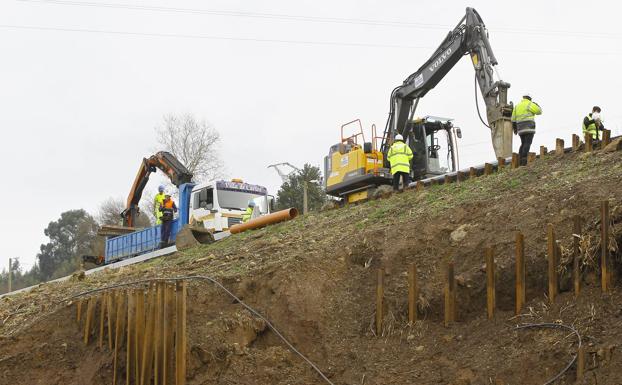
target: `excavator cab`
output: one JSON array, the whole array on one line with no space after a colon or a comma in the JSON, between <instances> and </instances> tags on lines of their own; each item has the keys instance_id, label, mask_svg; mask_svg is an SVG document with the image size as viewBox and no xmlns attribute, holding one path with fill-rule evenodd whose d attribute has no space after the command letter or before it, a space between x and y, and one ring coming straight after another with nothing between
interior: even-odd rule
<instances>
[{"instance_id":1,"label":"excavator cab","mask_svg":"<svg viewBox=\"0 0 622 385\"><path fill-rule=\"evenodd\" d=\"M458 167L457 156L457 137L461 136L460 129L453 126L452 119L429 116L414 120L407 123L406 130L407 134L406 139L414 154L412 165L412 174L413 180L419 180L456 171Z\"/></svg>"},{"instance_id":2,"label":"excavator cab","mask_svg":"<svg viewBox=\"0 0 622 385\"><path fill-rule=\"evenodd\" d=\"M372 132L371 141L366 141L361 121L356 119L341 126L341 141L330 147L329 153L324 159L325 190L327 194L340 198L349 203L367 199L378 185L387 184L391 182L390 170L383 166L384 155L375 144L383 138L376 135L375 125L372 125ZM359 128L349 135L353 127Z\"/></svg>"}]
</instances>

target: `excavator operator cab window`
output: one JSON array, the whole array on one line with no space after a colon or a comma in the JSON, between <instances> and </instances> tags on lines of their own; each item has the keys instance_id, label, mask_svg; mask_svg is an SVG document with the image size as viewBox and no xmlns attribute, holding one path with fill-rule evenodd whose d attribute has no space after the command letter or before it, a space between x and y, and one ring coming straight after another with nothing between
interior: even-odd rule
<instances>
[{"instance_id":1,"label":"excavator operator cab window","mask_svg":"<svg viewBox=\"0 0 622 385\"><path fill-rule=\"evenodd\" d=\"M195 193L194 197L193 208L196 209L201 208L207 210L212 210L214 205L213 198L213 188L202 188L199 192Z\"/></svg>"},{"instance_id":2,"label":"excavator operator cab window","mask_svg":"<svg viewBox=\"0 0 622 385\"><path fill-rule=\"evenodd\" d=\"M450 151L451 146L449 141L450 139L449 132L443 129L439 130L431 130L427 132L426 139L426 143L428 155L428 167L427 174L441 174L453 171L452 155Z\"/></svg>"}]
</instances>

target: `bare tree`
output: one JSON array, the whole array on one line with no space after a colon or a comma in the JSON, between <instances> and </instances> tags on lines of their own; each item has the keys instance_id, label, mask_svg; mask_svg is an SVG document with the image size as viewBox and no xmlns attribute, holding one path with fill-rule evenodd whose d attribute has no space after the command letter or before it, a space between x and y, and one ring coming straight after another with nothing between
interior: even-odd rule
<instances>
[{"instance_id":1,"label":"bare tree","mask_svg":"<svg viewBox=\"0 0 622 385\"><path fill-rule=\"evenodd\" d=\"M159 145L179 159L193 174L196 181L215 179L222 176L222 162L218 153L217 148L220 138L219 133L204 120L198 120L193 114L184 114L178 115L171 114L164 116L162 124L155 129L157 134Z\"/></svg>"},{"instance_id":2,"label":"bare tree","mask_svg":"<svg viewBox=\"0 0 622 385\"><path fill-rule=\"evenodd\" d=\"M109 198L101 203L97 215L97 221L100 226L107 225L121 225L122 223L121 212L126 208L126 204L121 198ZM148 227L152 225L152 219L153 215L151 212L153 204L147 204L144 199L141 203L140 215L137 216L136 227Z\"/></svg>"}]
</instances>

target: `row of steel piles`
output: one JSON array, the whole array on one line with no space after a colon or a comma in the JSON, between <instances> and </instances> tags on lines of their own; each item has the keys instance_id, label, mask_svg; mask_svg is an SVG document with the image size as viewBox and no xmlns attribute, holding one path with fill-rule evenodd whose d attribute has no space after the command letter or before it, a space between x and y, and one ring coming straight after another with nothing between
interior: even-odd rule
<instances>
[{"instance_id":1,"label":"row of steel piles","mask_svg":"<svg viewBox=\"0 0 622 385\"><path fill-rule=\"evenodd\" d=\"M87 299L79 299L76 304L77 322L86 345L96 340L99 350L109 349L113 362L112 384L141 385L184 385L186 376L186 304L187 290L185 281L178 281L174 283L160 281L150 284L147 288L115 290L102 292Z\"/></svg>"}]
</instances>

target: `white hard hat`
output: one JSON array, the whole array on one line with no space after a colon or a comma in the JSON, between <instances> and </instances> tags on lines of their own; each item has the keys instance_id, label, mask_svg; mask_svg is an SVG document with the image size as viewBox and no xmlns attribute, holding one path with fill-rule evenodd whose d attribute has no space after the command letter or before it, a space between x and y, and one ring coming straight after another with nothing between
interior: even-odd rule
<instances>
[{"instance_id":1,"label":"white hard hat","mask_svg":"<svg viewBox=\"0 0 622 385\"><path fill-rule=\"evenodd\" d=\"M523 97L526 97L531 99L532 97L532 95L531 94L526 92L527 93L523 93Z\"/></svg>"},{"instance_id":2,"label":"white hard hat","mask_svg":"<svg viewBox=\"0 0 622 385\"><path fill-rule=\"evenodd\" d=\"M396 134L394 139L397 141L398 140L403 141L403 136L400 134Z\"/></svg>"}]
</instances>

